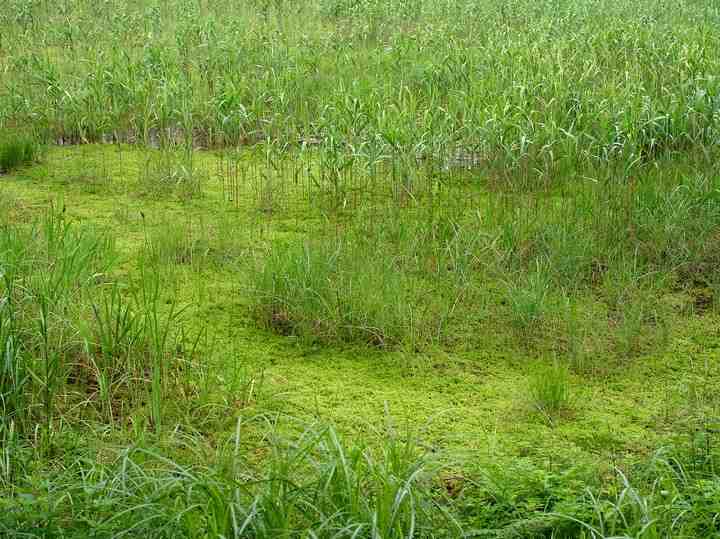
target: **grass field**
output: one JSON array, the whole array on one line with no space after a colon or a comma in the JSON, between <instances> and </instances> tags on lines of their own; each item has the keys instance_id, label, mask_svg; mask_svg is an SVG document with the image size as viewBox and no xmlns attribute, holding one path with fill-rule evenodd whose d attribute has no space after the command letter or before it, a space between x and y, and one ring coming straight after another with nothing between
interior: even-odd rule
<instances>
[{"instance_id":1,"label":"grass field","mask_svg":"<svg viewBox=\"0 0 720 539\"><path fill-rule=\"evenodd\" d=\"M720 175L716 167L720 134L720 8L713 2L570 0L252 0L241 2L215 0L6 0L0 12L0 537L315 538L720 538Z\"/></svg>"}]
</instances>

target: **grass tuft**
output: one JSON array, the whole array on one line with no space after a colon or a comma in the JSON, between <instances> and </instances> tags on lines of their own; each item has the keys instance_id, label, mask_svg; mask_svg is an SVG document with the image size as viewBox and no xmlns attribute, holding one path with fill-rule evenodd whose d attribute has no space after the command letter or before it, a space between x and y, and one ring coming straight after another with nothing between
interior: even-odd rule
<instances>
[{"instance_id":1,"label":"grass tuft","mask_svg":"<svg viewBox=\"0 0 720 539\"><path fill-rule=\"evenodd\" d=\"M529 378L528 386L530 399L533 407L546 416L551 417L570 408L572 395L570 374L568 368L558 361L549 364L540 364L535 367Z\"/></svg>"},{"instance_id":2,"label":"grass tuft","mask_svg":"<svg viewBox=\"0 0 720 539\"><path fill-rule=\"evenodd\" d=\"M9 173L21 167L29 165L38 161L42 153L42 147L37 138L32 136L15 132L9 132L0 136L0 173Z\"/></svg>"}]
</instances>

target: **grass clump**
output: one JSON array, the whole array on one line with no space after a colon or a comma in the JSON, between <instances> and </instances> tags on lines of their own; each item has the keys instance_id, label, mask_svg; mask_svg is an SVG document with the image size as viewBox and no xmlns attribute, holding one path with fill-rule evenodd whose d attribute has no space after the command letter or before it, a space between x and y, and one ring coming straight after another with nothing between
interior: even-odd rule
<instances>
[{"instance_id":1,"label":"grass clump","mask_svg":"<svg viewBox=\"0 0 720 539\"><path fill-rule=\"evenodd\" d=\"M195 223L188 221L180 223L163 222L147 230L143 255L147 262L154 265L170 267L181 266L199 266L207 258L210 251L210 239L208 230L203 223Z\"/></svg>"},{"instance_id":2,"label":"grass clump","mask_svg":"<svg viewBox=\"0 0 720 539\"><path fill-rule=\"evenodd\" d=\"M185 346L185 333L179 319L181 310L176 303L160 297L160 278L155 270L142 271L133 288L112 278L118 260L115 244L109 236L94 228L80 225L66 215L66 211L51 207L41 218L28 224L7 224L0 228L0 343L3 347L0 365L0 406L4 412L1 421L7 428L12 423L17 432L26 433L39 424L48 428L53 419L62 412L61 403L99 409L100 414L111 419L126 412L132 403L148 398L152 404L152 422L159 425L162 412L162 398L168 386L168 379L179 355L192 356L194 352L192 343Z\"/></svg>"},{"instance_id":3,"label":"grass clump","mask_svg":"<svg viewBox=\"0 0 720 539\"><path fill-rule=\"evenodd\" d=\"M520 282L511 283L508 287L507 297L511 312L511 317L515 326L524 331L530 331L539 326L550 309L550 299L551 275L549 270L543 267L542 262L536 261L536 267L520 277Z\"/></svg>"},{"instance_id":4,"label":"grass clump","mask_svg":"<svg viewBox=\"0 0 720 539\"><path fill-rule=\"evenodd\" d=\"M702 448L699 455L692 441L679 443L658 450L650 460L639 464L631 470L632 474L617 470L614 487L605 493L587 489L585 498L578 506L585 506L587 513L583 519L579 512L573 516L565 514L561 516L580 525L579 537L596 538L629 537L667 539L678 537L714 537L720 534L720 522L718 518L720 507L720 477L718 473L718 449L711 443ZM705 430L698 433L693 433L691 437L709 436L717 443L717 434Z\"/></svg>"},{"instance_id":5,"label":"grass clump","mask_svg":"<svg viewBox=\"0 0 720 539\"><path fill-rule=\"evenodd\" d=\"M155 150L150 150L139 177L138 186L140 194L158 199L176 197L182 200L188 200L202 196L203 192L203 185L207 178L206 172L199 168L194 161L192 148L188 149L177 149L172 147Z\"/></svg>"},{"instance_id":6,"label":"grass clump","mask_svg":"<svg viewBox=\"0 0 720 539\"><path fill-rule=\"evenodd\" d=\"M42 147L37 138L26 134L22 134L14 132L10 132L0 136L0 174L6 174L21 167L34 163L39 159L42 152Z\"/></svg>"},{"instance_id":7,"label":"grass clump","mask_svg":"<svg viewBox=\"0 0 720 539\"><path fill-rule=\"evenodd\" d=\"M536 410L549 417L568 409L571 404L572 396L570 374L568 368L560 362L556 361L551 364L538 364L530 375L528 386L531 403Z\"/></svg>"},{"instance_id":8,"label":"grass clump","mask_svg":"<svg viewBox=\"0 0 720 539\"><path fill-rule=\"evenodd\" d=\"M403 347L410 350L449 339L449 323L469 286L475 236L453 222L454 209L446 208L435 215L418 205L405 211L383 214L382 218L372 212L359 212L350 216L335 229L319 229L313 238L271 243L260 269L252 276L256 313L264 324L282 334L304 335L324 341L358 342L384 347Z\"/></svg>"},{"instance_id":9,"label":"grass clump","mask_svg":"<svg viewBox=\"0 0 720 539\"><path fill-rule=\"evenodd\" d=\"M90 228L75 225L65 214L65 209L59 210L51 207L39 220L26 225L17 224L0 227L0 265L2 276L0 283L0 337L3 345L3 375L0 381L4 411L1 422L13 422L18 432L24 432L41 423L47 428L55 415L58 398L80 363L80 341L77 336L78 322L83 319L83 305L88 295L108 273L114 265L114 243L110 238Z\"/></svg>"},{"instance_id":10,"label":"grass clump","mask_svg":"<svg viewBox=\"0 0 720 539\"><path fill-rule=\"evenodd\" d=\"M349 239L308 242L274 247L256 277L254 288L258 302L257 313L267 326L281 333L307 336L325 341L358 341L380 346L404 343L410 346L429 337L427 331L429 322L418 303L418 290L412 288L406 278L393 267L393 259L380 253L373 253Z\"/></svg>"},{"instance_id":11,"label":"grass clump","mask_svg":"<svg viewBox=\"0 0 720 539\"><path fill-rule=\"evenodd\" d=\"M545 537L595 539L627 538L646 539L670 539L678 537L716 537L720 531L720 523L717 518L720 501L717 448L711 444L703 448L700 461L692 443L678 441L674 444L659 449L650 457L637 462L625 470L615 469L604 479L582 464L563 465L559 468L539 466L530 460L514 458L511 462L471 467L465 479L465 487L454 502L455 514L464 525L464 532L471 536L540 538Z\"/></svg>"}]
</instances>

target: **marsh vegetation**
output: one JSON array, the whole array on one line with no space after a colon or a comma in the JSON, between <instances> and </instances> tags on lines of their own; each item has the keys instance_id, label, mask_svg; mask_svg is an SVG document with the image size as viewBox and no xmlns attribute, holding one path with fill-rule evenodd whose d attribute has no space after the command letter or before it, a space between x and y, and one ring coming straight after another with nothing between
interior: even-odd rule
<instances>
[{"instance_id":1,"label":"marsh vegetation","mask_svg":"<svg viewBox=\"0 0 720 539\"><path fill-rule=\"evenodd\" d=\"M720 133L720 11L711 3L687 1L483 0L255 0L5 1L0 21L0 537L292 537L335 538L484 537L687 538L720 536L719 418L720 178L716 166Z\"/></svg>"}]
</instances>

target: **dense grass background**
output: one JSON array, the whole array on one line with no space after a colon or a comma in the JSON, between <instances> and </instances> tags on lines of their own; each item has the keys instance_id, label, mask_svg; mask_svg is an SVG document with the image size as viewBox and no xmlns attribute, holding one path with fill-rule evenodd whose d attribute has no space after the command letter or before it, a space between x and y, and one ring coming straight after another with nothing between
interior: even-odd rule
<instances>
[{"instance_id":1,"label":"dense grass background","mask_svg":"<svg viewBox=\"0 0 720 539\"><path fill-rule=\"evenodd\" d=\"M717 6L699 2L495 1L393 2L320 0L228 3L208 0L162 2L80 1L59 4L43 1L11 0L2 14L3 40L0 123L43 125L57 140L96 141L114 137L152 141L196 139L202 145L224 145L269 140L290 145L320 141L365 158L399 150L433 158L438 151L496 166L517 181L524 176L547 176L607 163L623 169L666 152L704 153L717 142L719 108Z\"/></svg>"}]
</instances>

